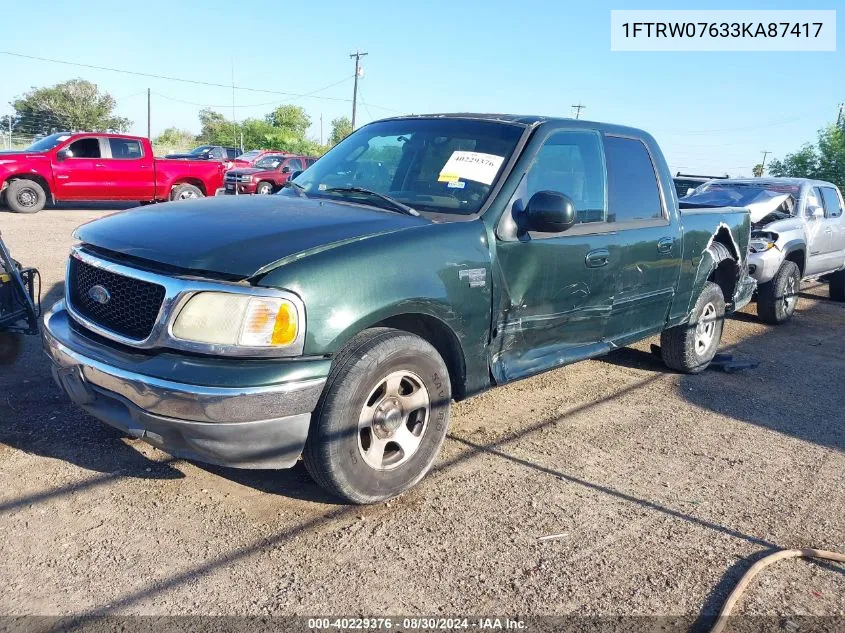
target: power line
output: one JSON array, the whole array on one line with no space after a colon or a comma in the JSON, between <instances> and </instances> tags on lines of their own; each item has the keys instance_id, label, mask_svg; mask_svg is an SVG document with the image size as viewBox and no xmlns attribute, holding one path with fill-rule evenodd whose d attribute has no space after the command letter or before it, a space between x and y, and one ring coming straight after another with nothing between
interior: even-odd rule
<instances>
[{"instance_id":1,"label":"power line","mask_svg":"<svg viewBox=\"0 0 845 633\"><path fill-rule=\"evenodd\" d=\"M149 78L220 88L230 90L234 86L220 83L143 72L69 61L24 54L0 50L0 54L26 59L72 66ZM318 92L322 89L308 93L294 93L282 91L236 85L233 89L251 92L279 95L289 97L303 98L308 97L325 100L344 102L350 102L350 99L336 97L314 96L314 92Z\"/></svg>"}]
</instances>

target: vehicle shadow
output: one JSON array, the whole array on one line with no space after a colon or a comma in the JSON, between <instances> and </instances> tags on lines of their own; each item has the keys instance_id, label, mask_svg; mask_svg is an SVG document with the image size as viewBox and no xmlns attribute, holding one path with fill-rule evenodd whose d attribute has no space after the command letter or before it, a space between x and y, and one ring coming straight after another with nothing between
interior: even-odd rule
<instances>
[{"instance_id":1,"label":"vehicle shadow","mask_svg":"<svg viewBox=\"0 0 845 633\"><path fill-rule=\"evenodd\" d=\"M762 332L741 340L729 347L723 346L719 352L735 354L739 359L753 359L759 361L758 367L733 373L724 373L711 368L699 375L681 375L680 391L686 400L699 407L738 420L837 450L845 450L845 426L841 425L842 413L845 408L845 391L825 389L825 398L818 398L817 385L810 376L839 376L845 368L845 346L834 334L823 344L806 342L799 337L803 330L838 332L845 326L845 311L838 310L838 304L825 302L823 297L811 294L809 298L820 302L801 310L801 318L776 326L765 326ZM598 360L619 366L660 373L671 372L655 354L633 348L622 348ZM732 322L761 324L755 315L739 313L726 318L725 327L730 328Z\"/></svg>"}]
</instances>

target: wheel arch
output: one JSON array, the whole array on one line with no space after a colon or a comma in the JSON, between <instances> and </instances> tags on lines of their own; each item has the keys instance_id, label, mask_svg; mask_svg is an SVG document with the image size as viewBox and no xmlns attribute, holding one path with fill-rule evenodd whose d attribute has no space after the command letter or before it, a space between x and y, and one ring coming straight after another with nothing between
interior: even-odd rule
<instances>
[{"instance_id":1,"label":"wheel arch","mask_svg":"<svg viewBox=\"0 0 845 633\"><path fill-rule=\"evenodd\" d=\"M463 347L457 334L445 321L429 312L404 310L388 314L380 314L375 319L359 324L347 330L343 338L347 340L365 330L378 327L388 327L413 334L425 340L434 347L443 359L449 372L452 396L456 400L462 400L466 395L466 361Z\"/></svg>"},{"instance_id":2,"label":"wheel arch","mask_svg":"<svg viewBox=\"0 0 845 633\"><path fill-rule=\"evenodd\" d=\"M49 180L41 174L29 172L31 173L24 173L14 174L7 177L3 184L2 190L4 193L8 185L14 181L23 180L30 180L36 182L43 188L48 199L49 200L55 201L54 195Z\"/></svg>"},{"instance_id":3,"label":"wheel arch","mask_svg":"<svg viewBox=\"0 0 845 633\"><path fill-rule=\"evenodd\" d=\"M783 246L784 260L793 261L798 267L801 278L803 278L806 267L806 245L802 240L796 239L788 242Z\"/></svg>"},{"instance_id":4,"label":"wheel arch","mask_svg":"<svg viewBox=\"0 0 845 633\"><path fill-rule=\"evenodd\" d=\"M205 184L201 179L193 177L182 177L173 181L168 191L172 194L173 190L177 187L184 184L189 184L194 186L198 188L202 192L204 196L208 195Z\"/></svg>"}]
</instances>

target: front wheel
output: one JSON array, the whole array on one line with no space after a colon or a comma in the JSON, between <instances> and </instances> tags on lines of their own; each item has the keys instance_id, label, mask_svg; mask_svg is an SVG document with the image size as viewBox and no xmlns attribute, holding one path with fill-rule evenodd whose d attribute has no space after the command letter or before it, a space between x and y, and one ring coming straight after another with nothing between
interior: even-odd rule
<instances>
[{"instance_id":1,"label":"front wheel","mask_svg":"<svg viewBox=\"0 0 845 633\"><path fill-rule=\"evenodd\" d=\"M45 207L47 200L46 193L44 189L39 183L32 180L24 179L18 179L9 183L5 193L7 206L12 212L28 214L36 213L40 211Z\"/></svg>"},{"instance_id":2,"label":"front wheel","mask_svg":"<svg viewBox=\"0 0 845 633\"><path fill-rule=\"evenodd\" d=\"M431 467L445 438L449 418L451 394L448 370L442 358L428 342L412 334L389 328L375 328L357 335L338 354L313 417L303 456L306 468L314 480L326 490L352 503L363 504L380 502L399 495L419 482Z\"/></svg>"},{"instance_id":3,"label":"front wheel","mask_svg":"<svg viewBox=\"0 0 845 633\"><path fill-rule=\"evenodd\" d=\"M724 297L721 288L713 282L706 282L693 310L689 323L673 327L663 331L661 335L661 354L665 364L670 368L681 372L694 374L704 371L715 355L719 345L723 328L725 309Z\"/></svg>"},{"instance_id":4,"label":"front wheel","mask_svg":"<svg viewBox=\"0 0 845 633\"><path fill-rule=\"evenodd\" d=\"M758 290L757 309L758 316L763 322L774 325L780 324L790 319L794 313L798 298L797 294L800 287L801 277L799 267L793 262L786 259L782 264L775 276L769 281L760 285Z\"/></svg>"},{"instance_id":5,"label":"front wheel","mask_svg":"<svg viewBox=\"0 0 845 633\"><path fill-rule=\"evenodd\" d=\"M259 183L256 189L256 193L259 195L268 195L273 193L273 185L269 182L264 181Z\"/></svg>"},{"instance_id":6,"label":"front wheel","mask_svg":"<svg viewBox=\"0 0 845 633\"><path fill-rule=\"evenodd\" d=\"M170 199L173 201L180 200L203 198L204 196L203 192L196 186L187 183L175 186L172 190Z\"/></svg>"}]
</instances>

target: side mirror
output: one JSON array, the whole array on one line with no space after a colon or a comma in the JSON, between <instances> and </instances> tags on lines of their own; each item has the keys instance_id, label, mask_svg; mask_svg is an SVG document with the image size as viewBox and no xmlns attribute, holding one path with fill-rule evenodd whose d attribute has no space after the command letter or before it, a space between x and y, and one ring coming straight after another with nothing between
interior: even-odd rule
<instances>
[{"instance_id":1,"label":"side mirror","mask_svg":"<svg viewBox=\"0 0 845 633\"><path fill-rule=\"evenodd\" d=\"M57 152L56 157L58 161L63 161L72 156L72 151L68 149L62 149Z\"/></svg>"},{"instance_id":2,"label":"side mirror","mask_svg":"<svg viewBox=\"0 0 845 633\"><path fill-rule=\"evenodd\" d=\"M289 166L286 166L282 167L281 173L291 173L291 167Z\"/></svg>"},{"instance_id":3,"label":"side mirror","mask_svg":"<svg viewBox=\"0 0 845 633\"><path fill-rule=\"evenodd\" d=\"M807 212L808 210L808 216L813 219L820 219L824 218L824 210L818 206L814 205L808 207Z\"/></svg>"},{"instance_id":4,"label":"side mirror","mask_svg":"<svg viewBox=\"0 0 845 633\"><path fill-rule=\"evenodd\" d=\"M525 210L528 230L547 233L557 233L565 231L573 226L576 218L574 201L564 194L552 191L540 191L532 195Z\"/></svg>"},{"instance_id":5,"label":"side mirror","mask_svg":"<svg viewBox=\"0 0 845 633\"><path fill-rule=\"evenodd\" d=\"M293 180L297 178L299 175L303 173L303 170L298 170L291 173L289 180Z\"/></svg>"}]
</instances>

